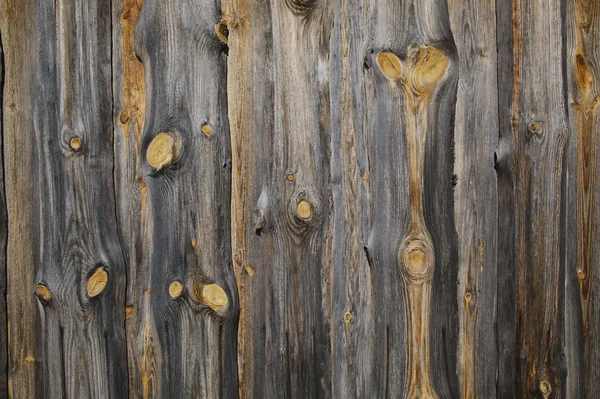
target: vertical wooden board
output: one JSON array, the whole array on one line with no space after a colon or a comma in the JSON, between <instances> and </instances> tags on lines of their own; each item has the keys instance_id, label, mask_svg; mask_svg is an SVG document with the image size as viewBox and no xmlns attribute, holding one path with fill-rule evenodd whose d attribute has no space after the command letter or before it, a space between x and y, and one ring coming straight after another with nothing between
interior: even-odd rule
<instances>
[{"instance_id":1,"label":"vertical wooden board","mask_svg":"<svg viewBox=\"0 0 600 399\"><path fill-rule=\"evenodd\" d=\"M0 269L0 364L0 396L4 397L8 396L8 355L7 351L8 347L7 336L8 331L7 320L6 285L6 253L8 226L8 219L6 203L4 177L4 171L2 167L0 173ZM1 53L0 66L0 87L4 87L4 75L5 71L4 60L4 52L0 39L0 49ZM0 125L0 129L3 129L4 119L3 116ZM0 113L2 116L4 112L4 106ZM4 104L1 99L0 104Z\"/></svg>"},{"instance_id":2,"label":"vertical wooden board","mask_svg":"<svg viewBox=\"0 0 600 399\"><path fill-rule=\"evenodd\" d=\"M598 65L600 61L600 25L598 18L600 11L600 1L573 1L566 4L566 43L565 62L567 69L569 112L569 144L567 148L567 186L565 190L567 218L567 239L565 252L566 308L565 314L566 338L567 392L575 397L592 397L597 393L600 376L600 354L599 339L600 319L598 315L600 282L600 253L596 248L600 235L597 227L600 223L599 183L600 164L597 160L600 140L600 116L598 104L600 97L599 74Z\"/></svg>"},{"instance_id":3,"label":"vertical wooden board","mask_svg":"<svg viewBox=\"0 0 600 399\"><path fill-rule=\"evenodd\" d=\"M497 300L496 308L496 335L498 374L496 396L500 398L516 398L517 364L516 348L517 296L517 275L518 265L516 261L514 173L513 164L512 142L513 138L512 123L514 71L513 10L511 1L497 1L496 6L496 30L498 77L498 117L499 137L498 146L495 152L495 167L497 175L498 219Z\"/></svg>"},{"instance_id":4,"label":"vertical wooden board","mask_svg":"<svg viewBox=\"0 0 600 399\"><path fill-rule=\"evenodd\" d=\"M142 206L142 247L146 252L140 266L139 259L129 264L143 274L143 287L137 279L130 299L143 301L138 304L140 315L129 334L134 348L130 353L130 363L138 376L132 382L132 392L155 397L233 397L237 395L237 287L231 259L230 235L231 155L226 103L226 61L223 44L219 40L214 27L220 18L218 3L185 0L170 2L146 0L141 9L134 35L134 47L143 64L146 96L144 126L139 139L139 173L144 177L148 197Z\"/></svg>"},{"instance_id":5,"label":"vertical wooden board","mask_svg":"<svg viewBox=\"0 0 600 399\"><path fill-rule=\"evenodd\" d=\"M112 19L113 35L112 39L113 85L113 110L115 169L114 174L119 232L127 267L127 283L125 312L126 316L127 351L129 375L129 396L134 397L144 396L144 386L149 391L155 379L150 371L144 376L142 370L145 339L144 330L144 305L148 306L145 293L150 269L147 255L151 247L150 212L146 211L148 204L146 184L140 169L140 138L145 118L146 96L143 65L135 54L133 37L144 0L112 0Z\"/></svg>"},{"instance_id":6,"label":"vertical wooden board","mask_svg":"<svg viewBox=\"0 0 600 399\"><path fill-rule=\"evenodd\" d=\"M224 16L229 28L229 97L234 167L234 211L233 234L242 302L241 337L246 338L240 348L241 397L313 397L330 396L331 388L331 344L328 338L329 266L323 264L330 208L327 188L330 184L327 159L330 144L329 95L327 74L331 25L331 5L318 2L311 4L292 0L274 2L271 7L243 2L226 2Z\"/></svg>"},{"instance_id":7,"label":"vertical wooden board","mask_svg":"<svg viewBox=\"0 0 600 399\"><path fill-rule=\"evenodd\" d=\"M6 1L3 5L2 29L7 63L4 109L9 111L4 129L7 193L9 201L8 292L10 391L16 397L118 397L126 395L126 369L123 301L125 284L124 265L116 227L113 184L110 18L109 5L101 1L91 5L78 1L59 1L55 3L31 1L16 2Z\"/></svg>"},{"instance_id":8,"label":"vertical wooden board","mask_svg":"<svg viewBox=\"0 0 600 399\"><path fill-rule=\"evenodd\" d=\"M497 281L497 231L498 216L494 152L498 143L498 106L496 73L497 67L495 22L496 18L495 2L452 2L448 4L454 39L457 47L459 63L459 74L455 124L454 204L459 246L459 276L458 297L460 320L458 359L461 398L492 398L496 396L497 361L495 336Z\"/></svg>"},{"instance_id":9,"label":"vertical wooden board","mask_svg":"<svg viewBox=\"0 0 600 399\"><path fill-rule=\"evenodd\" d=\"M7 279L6 283L7 297L8 356L8 395L18 398L30 398L36 396L36 383L41 367L35 360L39 355L36 349L36 305L33 293L35 281L34 251L30 242L20 237L31 237L34 229L31 220L32 207L30 203L21 204L14 200L18 198L29 199L32 187L31 177L33 165L31 161L33 154L31 146L33 133L30 85L35 75L33 69L37 58L33 43L22 39L30 36L35 30L35 20L29 18L21 19L19 15L33 15L33 3L29 1L2 1L0 13L3 51L4 55L4 81L2 102L4 163L6 172L6 187L9 235L7 245Z\"/></svg>"},{"instance_id":10,"label":"vertical wooden board","mask_svg":"<svg viewBox=\"0 0 600 399\"><path fill-rule=\"evenodd\" d=\"M560 1L514 0L513 8L514 72L513 115L513 168L514 172L517 279L517 355L516 397L534 396L548 398L559 398L564 395L565 371L563 365L563 342L564 264L560 254L561 239L564 239L564 217L561 211L561 184L563 180L563 155L566 139L564 76L561 52L563 45L561 6Z\"/></svg>"},{"instance_id":11,"label":"vertical wooden board","mask_svg":"<svg viewBox=\"0 0 600 399\"><path fill-rule=\"evenodd\" d=\"M406 397L421 396L431 398L457 396L456 349L458 342L458 305L456 299L457 263L457 245L453 214L452 169L456 88L459 66L446 4L433 1L382 2L377 3L372 47L375 52L371 59L377 72L374 92L377 105L374 111L372 136L368 140L374 144L376 151L368 155L374 164L371 184L376 188L372 202L373 222L371 236L374 269L397 266L401 279L389 283L402 287L405 314L403 322L406 329L403 337L394 337L406 346L406 359L389 372L389 381L404 379L404 384L399 391ZM378 308L387 308L388 315L396 310L388 304L390 298L382 298ZM398 389L388 392L389 397L397 395ZM400 173L400 180L394 183L394 174ZM391 219L396 214L399 220Z\"/></svg>"}]
</instances>

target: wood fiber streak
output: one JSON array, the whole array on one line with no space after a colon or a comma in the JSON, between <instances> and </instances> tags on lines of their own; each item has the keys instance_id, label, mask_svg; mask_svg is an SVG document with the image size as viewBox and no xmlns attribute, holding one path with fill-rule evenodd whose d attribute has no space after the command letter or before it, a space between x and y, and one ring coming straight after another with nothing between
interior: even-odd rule
<instances>
[{"instance_id":1,"label":"wood fiber streak","mask_svg":"<svg viewBox=\"0 0 600 399\"><path fill-rule=\"evenodd\" d=\"M8 347L7 337L8 331L7 319L6 286L6 252L7 244L8 222L7 207L5 194L4 171L1 167L0 174L0 363L0 397L8 397L8 355L7 351ZM0 36L0 85L4 85L4 73L5 69L4 58L4 54ZM0 130L2 129L3 119L0 123ZM0 147L3 151L3 145L0 141ZM0 111L0 116L1 114L6 111Z\"/></svg>"},{"instance_id":2,"label":"wood fiber streak","mask_svg":"<svg viewBox=\"0 0 600 399\"><path fill-rule=\"evenodd\" d=\"M496 13L494 1L472 2L451 1L449 5L450 19L459 59L459 74L455 121L454 210L459 246L459 282L457 294L460 323L458 358L458 374L460 382L460 397L465 398L492 398L496 396L497 354L496 342L492 338L496 332L496 315L494 311L497 296L498 218L497 178L494 169L494 152L498 143L498 113L496 31L495 27Z\"/></svg>"},{"instance_id":3,"label":"wood fiber streak","mask_svg":"<svg viewBox=\"0 0 600 399\"><path fill-rule=\"evenodd\" d=\"M237 393L237 333L238 311L237 288L231 257L230 232L231 159L226 97L226 49L217 36L214 28L220 18L218 4L206 1L172 1L145 0L140 11L133 39L136 53L143 63L144 86L138 79L129 89L145 93L145 103L140 97L123 101L122 106L127 107L127 101L134 101L144 121L137 148L124 142L121 176L122 195L137 190L136 183L142 186L132 203L123 197L122 212L129 210L138 216L122 219L128 243L131 284L128 303L133 308L128 327L130 365L136 374L130 381L130 393L135 396L152 397L235 397ZM174 280L182 284L180 295L171 295L170 288ZM121 74L124 83L135 81L128 73L123 66ZM135 160L127 157L127 151L136 151ZM209 125L211 134L206 134Z\"/></svg>"},{"instance_id":4,"label":"wood fiber streak","mask_svg":"<svg viewBox=\"0 0 600 399\"><path fill-rule=\"evenodd\" d=\"M517 264L517 299L516 354L517 358L516 397L530 397L559 398L564 396L563 336L564 320L562 310L564 299L564 259L560 255L561 241L564 237L564 213L562 209L563 156L567 135L563 64L554 50L563 46L561 8L559 3L534 0L513 0L514 79L512 128L513 140L512 146L514 179L516 260Z\"/></svg>"},{"instance_id":5,"label":"wood fiber streak","mask_svg":"<svg viewBox=\"0 0 600 399\"><path fill-rule=\"evenodd\" d=\"M232 131L233 172L233 248L241 298L240 343L239 357L241 386L240 395L244 397L314 397L331 396L329 322L329 265L324 262L330 209L328 161L330 129L328 64L331 21L331 5L323 2L303 2L279 0L273 3L226 2L223 17L228 23L229 73L229 109Z\"/></svg>"},{"instance_id":6,"label":"wood fiber streak","mask_svg":"<svg viewBox=\"0 0 600 399\"><path fill-rule=\"evenodd\" d=\"M567 49L565 53L567 69L569 112L569 143L566 151L567 173L566 203L568 231L573 232L567 242L565 262L566 296L565 326L567 330L566 339L567 392L583 397L592 397L599 391L600 367L600 318L597 313L600 305L597 295L600 289L600 254L596 248L600 237L597 227L600 223L600 205L598 201L600 164L597 159L600 139L600 117L598 103L600 99L599 71L600 53L600 1L576 1L567 3L566 15Z\"/></svg>"},{"instance_id":7,"label":"wood fiber streak","mask_svg":"<svg viewBox=\"0 0 600 399\"><path fill-rule=\"evenodd\" d=\"M53 3L44 1L3 2L2 40L11 47L6 56L8 66L4 96L5 123L4 130L5 146L10 149L5 158L9 221L8 274L9 365L10 395L16 397L121 397L127 395L127 374L124 317L125 269L116 226L112 172L113 166L110 19L106 11L111 5L103 0L89 5L83 1L64 0ZM99 267L103 270L102 283L88 281Z\"/></svg>"},{"instance_id":8,"label":"wood fiber streak","mask_svg":"<svg viewBox=\"0 0 600 399\"><path fill-rule=\"evenodd\" d=\"M133 37L144 0L113 0L112 4L113 94L114 157L115 166L114 175L119 232L127 267L126 309L122 309L126 315L127 352L129 375L129 397L143 397L143 386L150 387L154 380L153 371L142 376L142 359L138 354L143 352L145 339L143 335L144 327L143 309L145 294L145 280L149 272L149 263L145 255L151 246L149 239L151 231L147 209L147 191L143 175L140 170L140 138L145 118L146 95L143 66L135 54Z\"/></svg>"},{"instance_id":9,"label":"wood fiber streak","mask_svg":"<svg viewBox=\"0 0 600 399\"><path fill-rule=\"evenodd\" d=\"M0 398L449 398L595 398L600 390L600 203L600 0L0 0L1 155L0 177Z\"/></svg>"}]
</instances>

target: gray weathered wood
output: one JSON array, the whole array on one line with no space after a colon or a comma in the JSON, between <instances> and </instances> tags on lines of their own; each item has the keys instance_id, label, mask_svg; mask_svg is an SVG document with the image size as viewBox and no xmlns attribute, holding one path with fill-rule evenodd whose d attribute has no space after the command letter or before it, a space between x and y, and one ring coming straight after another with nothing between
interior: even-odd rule
<instances>
[{"instance_id":1,"label":"gray weathered wood","mask_svg":"<svg viewBox=\"0 0 600 399\"><path fill-rule=\"evenodd\" d=\"M9 389L14 397L121 397L127 394L127 373L123 309L125 281L124 263L116 227L113 182L111 59L109 3L104 1L90 3L68 0L55 2L33 1L2 1L2 36L6 51L7 65L4 92L4 131L6 178L9 217L7 260L8 267Z\"/></svg>"},{"instance_id":2,"label":"gray weathered wood","mask_svg":"<svg viewBox=\"0 0 600 399\"><path fill-rule=\"evenodd\" d=\"M0 397L58 397L431 398L594 398L600 376L599 256L599 85L599 0L446 1L442 0L171 0L0 0L3 168L0 172Z\"/></svg>"},{"instance_id":3,"label":"gray weathered wood","mask_svg":"<svg viewBox=\"0 0 600 399\"><path fill-rule=\"evenodd\" d=\"M496 341L490 338L496 336L495 311L497 293L498 225L497 177L494 168L494 152L498 143L498 112L496 34L495 2L490 1L449 2L449 10L459 61L459 74L455 121L454 204L459 246L459 257L458 261L459 277L458 295L460 322L460 345L457 353L459 366L460 396L464 398L491 398L496 396L496 384L498 367Z\"/></svg>"},{"instance_id":4,"label":"gray weathered wood","mask_svg":"<svg viewBox=\"0 0 600 399\"><path fill-rule=\"evenodd\" d=\"M217 3L202 1L182 1L168 2L149 0L143 1L113 1L113 43L117 56L112 58L115 71L115 128L117 166L116 171L119 193L119 223L127 256L129 283L127 297L129 318L127 324L129 368L132 375L129 388L131 396L174 397L232 397L237 395L237 288L232 266L230 239L230 193L231 159L226 97L226 48L219 40L214 28L221 14ZM144 67L134 58L136 53Z\"/></svg>"},{"instance_id":5,"label":"gray weathered wood","mask_svg":"<svg viewBox=\"0 0 600 399\"><path fill-rule=\"evenodd\" d=\"M513 31L514 54L512 121L512 151L513 163L515 246L517 270L516 371L516 397L533 396L558 399L564 395L565 370L562 362L564 320L560 310L564 302L564 259L560 255L561 242L564 238L564 215L561 211L563 171L563 157L567 135L564 73L561 58L554 55L555 50L563 47L561 5L559 1L517 0L513 3Z\"/></svg>"},{"instance_id":6,"label":"gray weathered wood","mask_svg":"<svg viewBox=\"0 0 600 399\"><path fill-rule=\"evenodd\" d=\"M598 295L600 288L600 253L597 248L600 241L600 195L598 148L600 141L600 117L598 104L600 97L598 80L600 56L600 27L598 17L600 10L600 1L567 1L565 24L566 31L565 58L568 86L566 98L569 104L568 145L566 149L566 187L564 191L566 209L565 275L566 284L565 297L565 348L566 388L567 396L578 397L595 397L599 389L600 373L600 317L598 313L600 306Z\"/></svg>"}]
</instances>

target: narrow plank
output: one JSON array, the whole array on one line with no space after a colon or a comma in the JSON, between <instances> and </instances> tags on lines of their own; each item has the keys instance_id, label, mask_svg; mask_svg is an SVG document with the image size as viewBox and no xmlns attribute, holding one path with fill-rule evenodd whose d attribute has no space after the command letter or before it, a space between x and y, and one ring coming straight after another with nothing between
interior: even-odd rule
<instances>
[{"instance_id":1,"label":"narrow plank","mask_svg":"<svg viewBox=\"0 0 600 399\"><path fill-rule=\"evenodd\" d=\"M548 398L559 398L565 395L565 370L562 362L564 283L564 259L560 257L561 238L564 239L564 219L562 209L563 155L566 141L565 98L561 51L563 43L561 5L559 1L515 0L513 4L514 78L512 130L514 140L512 144L514 176L517 279L518 294L517 299L516 350L517 362L516 397L534 396Z\"/></svg>"},{"instance_id":2,"label":"narrow plank","mask_svg":"<svg viewBox=\"0 0 600 399\"><path fill-rule=\"evenodd\" d=\"M101 1L90 5L80 1L65 0L52 3L41 1L3 2L3 38L7 56L7 71L4 102L7 115L4 136L7 152L5 157L9 223L8 266L9 373L11 394L17 397L121 397L126 395L127 370L126 365L123 303L125 282L124 264L116 227L113 185L111 59L109 3Z\"/></svg>"},{"instance_id":3,"label":"narrow plank","mask_svg":"<svg viewBox=\"0 0 600 399\"><path fill-rule=\"evenodd\" d=\"M497 175L498 217L498 239L496 325L496 334L495 339L498 351L497 359L498 365L498 373L496 394L498 398L516 398L517 376L516 335L517 311L516 301L517 295L517 275L518 265L516 261L514 172L512 146L513 138L512 123L514 71L513 10L511 1L497 1L496 6L496 28L498 83L498 116L499 138L495 154L495 167Z\"/></svg>"},{"instance_id":4,"label":"narrow plank","mask_svg":"<svg viewBox=\"0 0 600 399\"><path fill-rule=\"evenodd\" d=\"M7 317L6 288L6 255L8 224L8 219L5 193L4 172L3 168L0 168L0 266L0 360L0 396L4 397L8 397L8 355L7 351L8 347L7 336L8 332ZM0 65L0 87L4 87L5 66L4 51L0 42L0 50L1 54ZM0 121L0 131L2 131L4 123L3 115ZM3 154L3 146L0 141L0 154ZM2 110L2 115L7 111ZM0 104L4 104L1 100Z\"/></svg>"},{"instance_id":5,"label":"narrow plank","mask_svg":"<svg viewBox=\"0 0 600 399\"><path fill-rule=\"evenodd\" d=\"M214 28L220 17L219 3L185 0L168 2L146 0L141 8L134 37L134 48L143 65L145 98L145 107L139 98L122 98L120 114L139 103L137 113L144 107L143 128L139 137L138 172L146 185L138 195L143 204L134 210L141 213L141 222L136 219L125 220L130 252L140 224L144 259L130 259L130 275L139 276L132 282L129 305L139 314L128 327L131 342L130 363L137 376L130 381L133 394L156 397L237 397L237 286L231 258L230 229L231 159L226 97L226 51ZM123 79L123 90L142 89L138 71L131 77L124 64L119 79ZM138 184L125 178L133 174L133 161L120 153L123 184ZM142 114L134 126L129 125L127 134L136 136ZM131 144L122 139L121 144L132 150ZM120 196L137 188L121 190ZM131 172L125 172L126 165L131 165ZM132 29L128 22L123 29Z\"/></svg>"},{"instance_id":6,"label":"narrow plank","mask_svg":"<svg viewBox=\"0 0 600 399\"><path fill-rule=\"evenodd\" d=\"M32 146L33 126L32 99L30 95L30 83L34 78L37 54L34 50L34 45L23 38L30 37L35 30L36 21L32 18L21 18L20 15L34 15L33 1L1 1L0 27L4 57L4 71L2 107L3 139L6 190L9 233L6 254L7 258L6 281L7 303L7 325L10 330L8 338L8 395L17 398L29 398L37 396L36 382L40 377L41 363L34 360L39 357L36 345L36 300L33 294L35 282L34 249L28 240L22 240L21 237L33 237L34 228L31 212L34 210L30 201L16 202L16 198L29 199L33 184L31 178L34 165L32 163L33 151Z\"/></svg>"},{"instance_id":7,"label":"narrow plank","mask_svg":"<svg viewBox=\"0 0 600 399\"><path fill-rule=\"evenodd\" d=\"M376 15L372 45L375 53L372 63L377 74L374 89L375 97L370 103L377 104L374 110L370 142L375 143L375 152L368 155L374 164L372 176L375 189L372 204L374 214L369 243L372 247L374 270L392 265L398 268L401 280L389 279L390 283L401 286L405 316L389 305L390 299L384 297L377 308L387 308L387 320L399 320L406 331L399 330L393 339L406 348L405 364L400 356L388 371L388 382L403 384L386 392L386 396L397 396L399 391L404 397L453 397L458 395L459 381L457 377L458 305L456 289L458 252L452 202L454 117L459 66L446 5L436 1L379 1L376 5ZM395 181L397 172L401 177Z\"/></svg>"},{"instance_id":8,"label":"narrow plank","mask_svg":"<svg viewBox=\"0 0 600 399\"><path fill-rule=\"evenodd\" d=\"M600 1L574 1L566 4L566 56L569 109L569 143L566 156L567 162L567 220L568 230L565 254L566 304L565 318L566 338L567 392L574 397L593 397L599 389L600 371L600 319L598 315L600 282L600 254L595 247L600 238L600 233L596 227L600 224L599 181L600 165L597 160L600 140L600 128L598 66L600 59L600 25L598 19L600 12Z\"/></svg>"},{"instance_id":9,"label":"narrow plank","mask_svg":"<svg viewBox=\"0 0 600 399\"><path fill-rule=\"evenodd\" d=\"M233 223L234 251L237 261L241 302L240 336L244 342L239 355L242 397L314 397L331 396L331 344L328 338L329 268L323 261L328 243L325 234L329 219L330 205L327 188L330 184L326 154L329 150L330 131L329 94L327 73L331 27L331 4L290 0L264 4L257 2L233 1L225 3L224 16L228 26L230 51L228 83L234 174L234 218Z\"/></svg>"},{"instance_id":10,"label":"narrow plank","mask_svg":"<svg viewBox=\"0 0 600 399\"><path fill-rule=\"evenodd\" d=\"M496 341L490 338L496 335L495 312L497 289L498 209L494 152L498 143L498 112L496 36L496 2L467 1L463 2L449 2L449 11L453 35L457 48L459 63L459 74L455 123L454 206L459 246L459 279L458 296L460 320L460 338L458 352L458 372L460 383L460 397L465 398L492 398L496 397L497 359Z\"/></svg>"},{"instance_id":11,"label":"narrow plank","mask_svg":"<svg viewBox=\"0 0 600 399\"><path fill-rule=\"evenodd\" d=\"M144 334L144 304L147 279L150 273L150 263L147 255L151 248L149 225L150 212L146 211L149 205L145 180L140 168L140 138L145 118L146 96L143 65L135 54L133 36L144 0L112 0L112 6L113 115L115 158L115 169L114 174L116 194L117 216L120 236L127 268L126 306L124 311L126 315L127 352L129 376L129 397L142 397L152 391L152 385L155 379L151 373L143 374Z\"/></svg>"}]
</instances>

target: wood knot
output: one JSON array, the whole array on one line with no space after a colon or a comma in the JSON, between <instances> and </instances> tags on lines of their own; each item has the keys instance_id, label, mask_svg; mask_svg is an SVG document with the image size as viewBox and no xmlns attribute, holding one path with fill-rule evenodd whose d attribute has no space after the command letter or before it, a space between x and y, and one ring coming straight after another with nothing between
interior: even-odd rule
<instances>
[{"instance_id":1,"label":"wood knot","mask_svg":"<svg viewBox=\"0 0 600 399\"><path fill-rule=\"evenodd\" d=\"M549 397L552 391L552 387L549 381L545 380L541 380L543 381L540 381L539 386L540 392L545 399Z\"/></svg>"},{"instance_id":2,"label":"wood knot","mask_svg":"<svg viewBox=\"0 0 600 399\"><path fill-rule=\"evenodd\" d=\"M88 280L87 285L87 294L90 298L98 296L105 288L107 284L108 279L108 275L106 269L100 265L95 271L92 275Z\"/></svg>"},{"instance_id":3,"label":"wood knot","mask_svg":"<svg viewBox=\"0 0 600 399\"><path fill-rule=\"evenodd\" d=\"M288 173L286 177L287 181L292 182L295 180L295 175L292 173Z\"/></svg>"},{"instance_id":4,"label":"wood knot","mask_svg":"<svg viewBox=\"0 0 600 399\"><path fill-rule=\"evenodd\" d=\"M346 325L348 325L352 318L352 313L348 310L344 315L344 321Z\"/></svg>"},{"instance_id":5,"label":"wood knot","mask_svg":"<svg viewBox=\"0 0 600 399\"><path fill-rule=\"evenodd\" d=\"M183 287L181 283L176 280L172 282L171 283L169 287L169 295L173 298L177 298L181 295L183 291Z\"/></svg>"},{"instance_id":6,"label":"wood knot","mask_svg":"<svg viewBox=\"0 0 600 399\"><path fill-rule=\"evenodd\" d=\"M128 319L133 315L134 307L131 305L130 305L125 308L125 318Z\"/></svg>"},{"instance_id":7,"label":"wood knot","mask_svg":"<svg viewBox=\"0 0 600 399\"><path fill-rule=\"evenodd\" d=\"M82 143L80 138L76 136L73 136L69 141L69 147L74 151L78 151L81 147L81 145Z\"/></svg>"},{"instance_id":8,"label":"wood knot","mask_svg":"<svg viewBox=\"0 0 600 399\"><path fill-rule=\"evenodd\" d=\"M433 275L434 268L433 257L434 259L433 245L427 233L417 230L410 233L402 242L399 254L400 262L402 266L403 277L410 283L419 284L430 281Z\"/></svg>"},{"instance_id":9,"label":"wood knot","mask_svg":"<svg viewBox=\"0 0 600 399\"><path fill-rule=\"evenodd\" d=\"M411 46L408 50L408 56L404 61L399 59L395 54L387 51L379 53L377 59L380 68L386 77L403 85L408 102L413 109L417 107L421 100L429 95L446 73L448 68L448 60L441 50L430 46L416 47Z\"/></svg>"},{"instance_id":10,"label":"wood knot","mask_svg":"<svg viewBox=\"0 0 600 399\"><path fill-rule=\"evenodd\" d=\"M48 287L42 284L37 284L35 290L35 295L39 298L45 301L47 301L51 298L52 294Z\"/></svg>"},{"instance_id":11,"label":"wood knot","mask_svg":"<svg viewBox=\"0 0 600 399\"><path fill-rule=\"evenodd\" d=\"M310 218L312 214L312 206L309 202L305 200L302 200L298 202L297 207L297 214L301 219L306 220Z\"/></svg>"},{"instance_id":12,"label":"wood knot","mask_svg":"<svg viewBox=\"0 0 600 399\"><path fill-rule=\"evenodd\" d=\"M221 19L215 26L215 32L218 38L222 43L227 45L228 43L228 36L229 32L228 28L227 23L224 19Z\"/></svg>"},{"instance_id":13,"label":"wood knot","mask_svg":"<svg viewBox=\"0 0 600 399\"><path fill-rule=\"evenodd\" d=\"M385 51L379 53L377 57L377 61L380 68L386 77L394 81L400 79L402 75L402 63L398 57L391 52Z\"/></svg>"},{"instance_id":14,"label":"wood knot","mask_svg":"<svg viewBox=\"0 0 600 399\"><path fill-rule=\"evenodd\" d=\"M427 46L419 49L414 57L414 72L413 85L421 92L430 92L446 73L448 66L447 60L444 54L437 48Z\"/></svg>"},{"instance_id":15,"label":"wood knot","mask_svg":"<svg viewBox=\"0 0 600 399\"><path fill-rule=\"evenodd\" d=\"M212 128L208 122L206 122L202 125L201 129L202 133L207 137L210 137L212 134Z\"/></svg>"},{"instance_id":16,"label":"wood knot","mask_svg":"<svg viewBox=\"0 0 600 399\"><path fill-rule=\"evenodd\" d=\"M470 291L467 291L465 294L464 298L467 303L471 301L472 297L472 295Z\"/></svg>"},{"instance_id":17,"label":"wood knot","mask_svg":"<svg viewBox=\"0 0 600 399\"><path fill-rule=\"evenodd\" d=\"M181 147L181 140L178 134L171 132L161 132L153 139L148 148L147 153L147 161L150 166L152 166L155 171L159 171L169 166L177 160L179 156Z\"/></svg>"},{"instance_id":18,"label":"wood knot","mask_svg":"<svg viewBox=\"0 0 600 399\"><path fill-rule=\"evenodd\" d=\"M228 304L228 298L225 292L221 287L216 284L209 284L202 287L201 296L203 302L211 308L216 311L226 308Z\"/></svg>"},{"instance_id":19,"label":"wood knot","mask_svg":"<svg viewBox=\"0 0 600 399\"><path fill-rule=\"evenodd\" d=\"M119 116L119 121L120 123L126 125L130 118L130 113L129 109L125 108L126 109L123 109Z\"/></svg>"}]
</instances>

